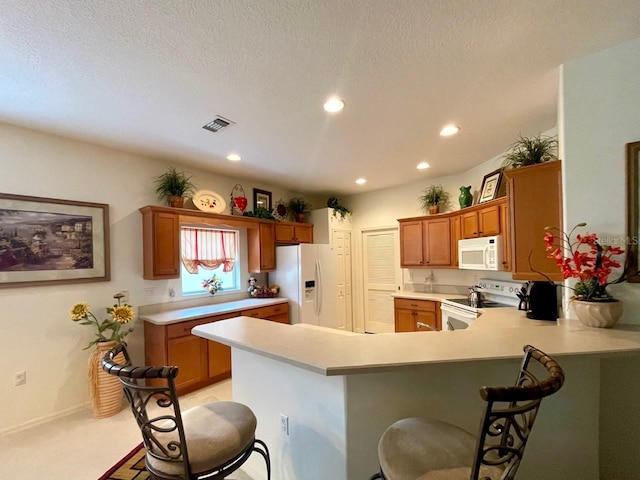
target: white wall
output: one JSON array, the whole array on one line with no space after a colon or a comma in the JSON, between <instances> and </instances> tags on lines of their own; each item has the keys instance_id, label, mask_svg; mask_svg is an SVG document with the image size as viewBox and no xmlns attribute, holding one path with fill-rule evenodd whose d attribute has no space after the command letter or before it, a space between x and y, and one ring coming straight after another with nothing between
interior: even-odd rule
<instances>
[{"instance_id":1,"label":"white wall","mask_svg":"<svg viewBox=\"0 0 640 480\"><path fill-rule=\"evenodd\" d=\"M121 290L130 291L130 302L134 307L172 300L168 295L168 286L174 286L180 293L180 281L147 281L142 279L142 232L140 207L158 203L152 178L164 172L167 164L144 157L12 126L0 123L1 167L0 192L24 195L105 203L110 204L111 281L105 282L0 289L0 319L3 331L0 342L0 389L3 393L4 406L0 411L0 432L79 408L85 408L88 398L86 362L91 350L82 350L93 336L93 329L72 322L68 315L70 306L79 301L89 302L93 313L106 319L105 308L113 303L113 294ZM241 182L251 206L253 187L271 191L273 200L289 198L290 192L268 185L211 174L185 167L192 174L197 188L215 190L228 201L233 185ZM135 359L143 360L142 321L134 322L135 331L128 338ZM19 387L13 386L13 373L22 370L27 370L27 384ZM228 301L233 299L216 293L216 297L204 297L205 302ZM159 295L145 297L146 287L155 287Z\"/></svg>"},{"instance_id":2,"label":"white wall","mask_svg":"<svg viewBox=\"0 0 640 480\"><path fill-rule=\"evenodd\" d=\"M567 63L563 66L561 80L560 119L564 121L560 127L560 139L563 156L564 225L567 229L580 222L587 222L587 231L596 233L601 237L625 239L626 233L626 206L625 143L640 141L640 90L638 81L640 70L640 38L605 51ZM609 287L610 292L616 297L625 300L625 313L621 322L639 324L640 294L639 285L626 283Z\"/></svg>"},{"instance_id":3,"label":"white wall","mask_svg":"<svg viewBox=\"0 0 640 480\"><path fill-rule=\"evenodd\" d=\"M564 160L563 166L565 225L569 227L583 221L588 224L589 231L612 237L626 235L626 210L625 143L640 141L640 90L638 81L640 70L640 38L566 64L562 67L559 121L560 142ZM636 394L618 394L616 384L636 385L640 360L636 358L615 358L603 360L601 371L600 458L600 479L636 480L640 468L637 444L640 440L640 415L637 402L639 390L635 388ZM625 312L621 322L639 325L640 285L625 283L608 288L614 296L624 301ZM609 414L617 414L613 420Z\"/></svg>"}]
</instances>

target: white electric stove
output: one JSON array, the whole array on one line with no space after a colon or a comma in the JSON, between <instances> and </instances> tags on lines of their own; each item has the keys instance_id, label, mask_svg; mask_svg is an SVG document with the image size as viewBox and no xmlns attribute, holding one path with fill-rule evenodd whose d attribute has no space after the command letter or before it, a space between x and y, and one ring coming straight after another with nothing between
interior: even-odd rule
<instances>
[{"instance_id":1,"label":"white electric stove","mask_svg":"<svg viewBox=\"0 0 640 480\"><path fill-rule=\"evenodd\" d=\"M476 291L480 293L481 300L478 307L472 307L468 299L445 299L441 301L441 317L443 329L454 330L462 329L466 328L477 319L482 309L493 308L518 307L520 300L516 294L520 291L523 283L517 282L507 281L484 278L481 279L476 287Z\"/></svg>"}]
</instances>

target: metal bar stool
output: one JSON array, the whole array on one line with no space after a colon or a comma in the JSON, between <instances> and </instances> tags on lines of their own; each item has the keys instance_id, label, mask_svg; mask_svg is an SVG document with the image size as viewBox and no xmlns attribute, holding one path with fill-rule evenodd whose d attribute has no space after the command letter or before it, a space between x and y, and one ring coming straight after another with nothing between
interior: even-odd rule
<instances>
[{"instance_id":1,"label":"metal bar stool","mask_svg":"<svg viewBox=\"0 0 640 480\"><path fill-rule=\"evenodd\" d=\"M456 426L442 421L417 418L402 419L389 426L379 441L378 450L380 471L369 479L402 480L509 480L514 479L523 455L526 444L543 398L560 390L564 381L564 372L555 360L534 347L528 345L523 348L525 353L515 386L503 387L481 387L480 394L486 405L477 437ZM539 382L532 372L530 363L532 359L546 369L547 378Z\"/></svg>"},{"instance_id":2,"label":"metal bar stool","mask_svg":"<svg viewBox=\"0 0 640 480\"><path fill-rule=\"evenodd\" d=\"M266 462L267 480L270 480L270 458L268 449L265 443L255 438L256 417L248 407L236 402L213 402L191 408L181 413L174 378L178 375L178 368L174 366L153 367L145 366L132 366L124 342L110 350L103 358L102 365L105 371L120 378L123 388L141 432L146 453L146 468L154 479L176 479L193 480L202 478L211 479L225 478L240 467L254 451L259 453ZM115 359L120 354L124 355L125 363L120 365ZM154 379L152 386L147 380Z\"/></svg>"}]
</instances>

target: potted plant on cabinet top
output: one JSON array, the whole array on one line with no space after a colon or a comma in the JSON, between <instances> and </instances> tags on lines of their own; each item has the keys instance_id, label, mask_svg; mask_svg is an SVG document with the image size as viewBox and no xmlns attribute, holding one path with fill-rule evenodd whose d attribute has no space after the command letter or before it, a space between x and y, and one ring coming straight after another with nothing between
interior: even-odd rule
<instances>
[{"instance_id":1,"label":"potted plant on cabinet top","mask_svg":"<svg viewBox=\"0 0 640 480\"><path fill-rule=\"evenodd\" d=\"M426 213L433 214L439 213L440 209L445 210L449 203L449 193L445 191L441 185L431 185L426 188L418 199L419 200L421 209Z\"/></svg>"},{"instance_id":2,"label":"potted plant on cabinet top","mask_svg":"<svg viewBox=\"0 0 640 480\"><path fill-rule=\"evenodd\" d=\"M556 154L558 145L557 138L539 135L530 138L519 135L518 140L511 145L508 152L503 157L502 168L517 168L546 162L558 159Z\"/></svg>"},{"instance_id":3,"label":"potted plant on cabinet top","mask_svg":"<svg viewBox=\"0 0 640 480\"><path fill-rule=\"evenodd\" d=\"M159 199L167 202L172 207L182 208L184 204L184 198L195 191L195 186L190 180L192 176L187 176L184 171L180 171L171 165L166 172L156 178L156 193Z\"/></svg>"},{"instance_id":4,"label":"potted plant on cabinet top","mask_svg":"<svg viewBox=\"0 0 640 480\"><path fill-rule=\"evenodd\" d=\"M336 217L339 215L342 220L348 215L352 213L348 208L340 204L339 199L333 196L328 198L327 203L327 207L332 208L333 210L333 216Z\"/></svg>"},{"instance_id":5,"label":"potted plant on cabinet top","mask_svg":"<svg viewBox=\"0 0 640 480\"><path fill-rule=\"evenodd\" d=\"M311 203L307 202L301 197L292 197L288 203L288 208L292 215L295 222L304 223L306 219L306 216L310 213L311 209Z\"/></svg>"},{"instance_id":6,"label":"potted plant on cabinet top","mask_svg":"<svg viewBox=\"0 0 640 480\"><path fill-rule=\"evenodd\" d=\"M626 279L624 271L618 279L612 282L607 281L614 268L620 268L622 264L611 257L625 253L620 247L601 245L596 234L577 235L573 241L571 237L576 228L586 226L586 223L579 223L567 234L555 227L546 227L544 239L549 258L553 258L561 270L564 279L573 278L578 279L573 288L574 294L571 300L577 317L585 326L610 328L614 326L622 315L623 311L622 302L612 297L605 289L609 285L622 282ZM559 232L556 236L552 231Z\"/></svg>"}]
</instances>

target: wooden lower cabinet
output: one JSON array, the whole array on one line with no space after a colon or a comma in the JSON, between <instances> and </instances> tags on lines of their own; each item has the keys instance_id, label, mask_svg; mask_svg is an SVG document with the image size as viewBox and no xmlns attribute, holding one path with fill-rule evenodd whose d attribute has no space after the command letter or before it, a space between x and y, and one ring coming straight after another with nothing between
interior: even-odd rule
<instances>
[{"instance_id":1,"label":"wooden lower cabinet","mask_svg":"<svg viewBox=\"0 0 640 480\"><path fill-rule=\"evenodd\" d=\"M165 325L158 325L147 322L144 325L145 349L145 364L151 366L173 365L179 367L179 373L176 379L176 387L179 394L184 394L225 379L231 377L231 350L228 346L192 335L190 330L196 326L242 315L283 323L289 323L289 314L288 303L278 304L192 320Z\"/></svg>"},{"instance_id":2,"label":"wooden lower cabinet","mask_svg":"<svg viewBox=\"0 0 640 480\"><path fill-rule=\"evenodd\" d=\"M441 330L441 317L439 303L436 301L394 298L395 316L395 332L437 331Z\"/></svg>"},{"instance_id":3,"label":"wooden lower cabinet","mask_svg":"<svg viewBox=\"0 0 640 480\"><path fill-rule=\"evenodd\" d=\"M208 351L207 340L191 335L190 336L167 340L167 365L175 365L179 367L179 374L176 378L176 386L179 392L194 389L190 387L198 388L203 382L207 382L209 369L208 364Z\"/></svg>"}]
</instances>

